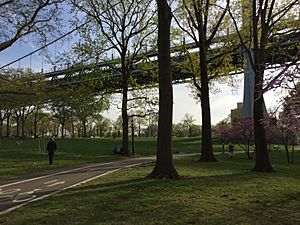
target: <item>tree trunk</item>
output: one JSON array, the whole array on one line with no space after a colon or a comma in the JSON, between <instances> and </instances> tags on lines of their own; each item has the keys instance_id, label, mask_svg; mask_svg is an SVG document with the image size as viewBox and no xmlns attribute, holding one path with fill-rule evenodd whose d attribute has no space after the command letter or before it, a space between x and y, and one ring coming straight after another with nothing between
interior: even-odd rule
<instances>
[{"instance_id":1,"label":"tree trunk","mask_svg":"<svg viewBox=\"0 0 300 225\"><path fill-rule=\"evenodd\" d=\"M170 47L170 28L172 17L170 8L165 0L157 0L158 8L158 51L159 73L159 115L158 126L157 149L157 156L155 168L154 167L153 171L147 176L153 178L168 178L175 179L179 177L179 176L173 164L172 143L172 124L173 102L172 77L171 70Z\"/></svg>"},{"instance_id":2,"label":"tree trunk","mask_svg":"<svg viewBox=\"0 0 300 225\"><path fill-rule=\"evenodd\" d=\"M83 137L86 138L87 137L86 130L86 121L82 121L83 127Z\"/></svg>"},{"instance_id":3,"label":"tree trunk","mask_svg":"<svg viewBox=\"0 0 300 225\"><path fill-rule=\"evenodd\" d=\"M78 124L77 129L77 136L79 139L80 135L80 128Z\"/></svg>"},{"instance_id":4,"label":"tree trunk","mask_svg":"<svg viewBox=\"0 0 300 225\"><path fill-rule=\"evenodd\" d=\"M61 126L61 138L64 139L64 123L62 123Z\"/></svg>"},{"instance_id":5,"label":"tree trunk","mask_svg":"<svg viewBox=\"0 0 300 225\"><path fill-rule=\"evenodd\" d=\"M138 136L141 137L141 125L142 124L138 123Z\"/></svg>"},{"instance_id":6,"label":"tree trunk","mask_svg":"<svg viewBox=\"0 0 300 225\"><path fill-rule=\"evenodd\" d=\"M3 127L3 120L1 117L0 124L0 139L3 139L3 135L2 131Z\"/></svg>"},{"instance_id":7,"label":"tree trunk","mask_svg":"<svg viewBox=\"0 0 300 225\"><path fill-rule=\"evenodd\" d=\"M264 127L261 121L262 121L264 116L263 114L263 110L264 102L263 95L260 95L262 88L261 90L259 86L256 81L254 97L255 100L254 103L254 127L255 147L256 151L255 164L254 170L260 172L272 172L273 170L272 166L270 162L269 156L267 148L266 136Z\"/></svg>"},{"instance_id":8,"label":"tree trunk","mask_svg":"<svg viewBox=\"0 0 300 225\"><path fill-rule=\"evenodd\" d=\"M6 121L7 121L6 125L7 126L6 129L7 127L6 131L6 135L8 139L10 135L10 116L11 112L9 109L7 112L7 116Z\"/></svg>"},{"instance_id":9,"label":"tree trunk","mask_svg":"<svg viewBox=\"0 0 300 225\"><path fill-rule=\"evenodd\" d=\"M290 158L288 146L288 137L287 136L283 138L283 142L286 154L288 164L290 164L291 163Z\"/></svg>"},{"instance_id":10,"label":"tree trunk","mask_svg":"<svg viewBox=\"0 0 300 225\"><path fill-rule=\"evenodd\" d=\"M37 138L37 125L38 121L37 118L37 114L35 114L34 117L34 138Z\"/></svg>"},{"instance_id":11,"label":"tree trunk","mask_svg":"<svg viewBox=\"0 0 300 225\"><path fill-rule=\"evenodd\" d=\"M253 110L254 128L254 132L256 155L256 159L255 166L253 170L260 172L272 172L273 170L269 157L267 146L266 136L264 127L262 123L264 116L264 107L263 88L264 76L265 64L266 48L267 36L269 32L269 28L267 24L265 24L265 12L264 10L257 12L257 1L252 1L252 23L253 45L253 54L254 58L253 63L254 63L253 67L255 75L254 88L254 106ZM248 57L251 57L252 52ZM258 3L261 4L262 0ZM261 26L259 25L261 22ZM259 6L262 7L262 5ZM255 14L258 13L258 15ZM261 21L258 20L261 19Z\"/></svg>"},{"instance_id":12,"label":"tree trunk","mask_svg":"<svg viewBox=\"0 0 300 225\"><path fill-rule=\"evenodd\" d=\"M201 44L200 42L200 67L201 75L200 73L201 81L201 99L202 121L202 144L200 161L208 162L212 162L217 161L214 155L212 145L212 139L211 118L210 108L209 95L209 85L206 56L207 56L206 51L205 42L204 38L201 38L202 42Z\"/></svg>"},{"instance_id":13,"label":"tree trunk","mask_svg":"<svg viewBox=\"0 0 300 225\"><path fill-rule=\"evenodd\" d=\"M75 138L75 130L74 123L72 120L71 124L72 134L72 138Z\"/></svg>"},{"instance_id":14,"label":"tree trunk","mask_svg":"<svg viewBox=\"0 0 300 225\"><path fill-rule=\"evenodd\" d=\"M16 116L16 137L19 137L19 124L20 126L19 121L19 116Z\"/></svg>"},{"instance_id":15,"label":"tree trunk","mask_svg":"<svg viewBox=\"0 0 300 225\"><path fill-rule=\"evenodd\" d=\"M25 136L25 119L22 115L21 120L21 138L24 138Z\"/></svg>"},{"instance_id":16,"label":"tree trunk","mask_svg":"<svg viewBox=\"0 0 300 225\"><path fill-rule=\"evenodd\" d=\"M128 123L127 103L128 101L128 74L126 71L125 65L125 61L126 53L122 55L122 90L123 94L122 103L122 123L123 121L122 128L122 144L121 155L125 156L129 156L130 154L128 147Z\"/></svg>"}]
</instances>

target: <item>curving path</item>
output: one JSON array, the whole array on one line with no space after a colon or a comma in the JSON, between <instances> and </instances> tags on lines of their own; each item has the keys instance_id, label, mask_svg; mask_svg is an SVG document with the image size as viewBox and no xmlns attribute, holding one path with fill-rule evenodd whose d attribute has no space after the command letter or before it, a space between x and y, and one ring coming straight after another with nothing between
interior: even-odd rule
<instances>
[{"instance_id":1,"label":"curving path","mask_svg":"<svg viewBox=\"0 0 300 225\"><path fill-rule=\"evenodd\" d=\"M100 177L119 170L125 168L131 167L154 161L155 157L145 157L143 158L135 158L111 162L88 165L72 169L27 179L17 180L13 182L1 184L0 187L0 215L4 214L21 207L31 202L42 199L59 192L85 183Z\"/></svg>"}]
</instances>

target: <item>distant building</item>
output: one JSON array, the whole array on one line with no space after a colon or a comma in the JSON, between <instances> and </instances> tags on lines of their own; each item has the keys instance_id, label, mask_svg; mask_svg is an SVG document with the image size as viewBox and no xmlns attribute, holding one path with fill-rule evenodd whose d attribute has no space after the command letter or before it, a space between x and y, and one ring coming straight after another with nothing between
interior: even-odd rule
<instances>
[{"instance_id":1,"label":"distant building","mask_svg":"<svg viewBox=\"0 0 300 225\"><path fill-rule=\"evenodd\" d=\"M243 104L242 102L238 102L237 104L237 108L231 110L231 125L237 120L240 118L241 118L242 108L243 110Z\"/></svg>"}]
</instances>

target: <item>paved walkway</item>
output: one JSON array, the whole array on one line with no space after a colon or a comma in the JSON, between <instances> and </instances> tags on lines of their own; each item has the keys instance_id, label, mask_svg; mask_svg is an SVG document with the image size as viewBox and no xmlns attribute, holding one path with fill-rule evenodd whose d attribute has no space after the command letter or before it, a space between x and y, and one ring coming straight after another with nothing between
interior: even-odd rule
<instances>
[{"instance_id":1,"label":"paved walkway","mask_svg":"<svg viewBox=\"0 0 300 225\"><path fill-rule=\"evenodd\" d=\"M21 207L31 202L42 199L59 192L85 183L100 177L119 170L125 168L131 167L154 161L155 157L145 157L143 158L135 158L111 162L88 165L68 170L53 173L41 176L18 180L18 179L0 185L0 215L4 214Z\"/></svg>"},{"instance_id":2,"label":"paved walkway","mask_svg":"<svg viewBox=\"0 0 300 225\"><path fill-rule=\"evenodd\" d=\"M49 196L67 189L81 185L90 181L119 170L125 168L131 167L155 161L155 156L150 157L135 158L105 163L100 163L82 166L77 168L55 172L25 179L21 178L5 182L1 181L0 188L0 215L4 214L21 207L31 202L43 199ZM193 154L175 154L174 157L188 156L195 155L200 155L197 153ZM221 154L220 152L214 154Z\"/></svg>"}]
</instances>

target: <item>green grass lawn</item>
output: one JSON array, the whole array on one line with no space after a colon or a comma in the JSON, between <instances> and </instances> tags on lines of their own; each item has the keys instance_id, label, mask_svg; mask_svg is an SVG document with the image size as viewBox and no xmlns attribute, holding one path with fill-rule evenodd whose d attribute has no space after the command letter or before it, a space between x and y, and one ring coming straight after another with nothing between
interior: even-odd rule
<instances>
[{"instance_id":1,"label":"green grass lawn","mask_svg":"<svg viewBox=\"0 0 300 225\"><path fill-rule=\"evenodd\" d=\"M31 173L37 173L65 167L71 167L89 163L103 162L122 159L122 157L111 155L112 151L115 146L121 146L121 139L118 138L114 139L61 139L56 140L58 147L58 152L55 157L54 164L50 167L48 164L47 154L40 151L42 147L46 145L48 139L31 139L29 138L24 140L22 144L18 145L14 139L6 139L0 140L0 180L4 180L10 178ZM200 153L200 137L193 138L173 138L173 147L174 151L185 153ZM156 138L135 138L135 155L139 156L156 155ZM214 152L222 151L222 147L221 144L216 142L214 145ZM237 145L235 150L240 150ZM131 141L129 147L131 150Z\"/></svg>"},{"instance_id":2,"label":"green grass lawn","mask_svg":"<svg viewBox=\"0 0 300 225\"><path fill-rule=\"evenodd\" d=\"M156 180L144 178L153 170L153 165L141 166L122 170L96 180L81 187L71 189L46 199L29 204L8 214L0 216L0 225L41 225L63 225L67 224L74 225L98 225L102 224L129 225L147 224L164 225L210 224L277 225L281 224L292 225L300 224L300 151L295 154L295 164L287 165L284 153L276 152L271 152L272 163L276 172L272 173L257 173L249 170L254 166L254 161L248 160L241 153L231 160L222 155L218 156L219 162L213 163L200 163L197 156L175 159L175 165L182 178L178 180Z\"/></svg>"},{"instance_id":3,"label":"green grass lawn","mask_svg":"<svg viewBox=\"0 0 300 225\"><path fill-rule=\"evenodd\" d=\"M69 167L83 164L109 161L123 159L120 157L111 155L115 146L121 146L121 139L57 139L58 151L55 157L54 164L49 168L47 154L40 151L42 147L46 145L48 139L44 140L30 139L25 139L22 144L16 144L16 140L12 139L4 139L0 141L0 180L2 180L17 176L35 172L41 172L65 167ZM135 145L135 153L138 156L153 155L156 153L156 138L136 138ZM189 153L200 152L200 137L196 138L192 138L174 139L174 148L177 151Z\"/></svg>"},{"instance_id":4,"label":"green grass lawn","mask_svg":"<svg viewBox=\"0 0 300 225\"><path fill-rule=\"evenodd\" d=\"M54 160L54 164L50 167L48 164L48 155L40 151L40 147L47 144L48 139L39 143L39 141L34 139L25 139L22 144L18 145L13 139L5 139L0 141L0 180L2 180L25 174L39 172L43 172L64 167L70 167L82 164L110 161L120 159L122 157L111 155L113 147L118 144L118 140L109 140L105 139L101 140L95 139L64 139L66 140L57 139L58 151Z\"/></svg>"}]
</instances>

